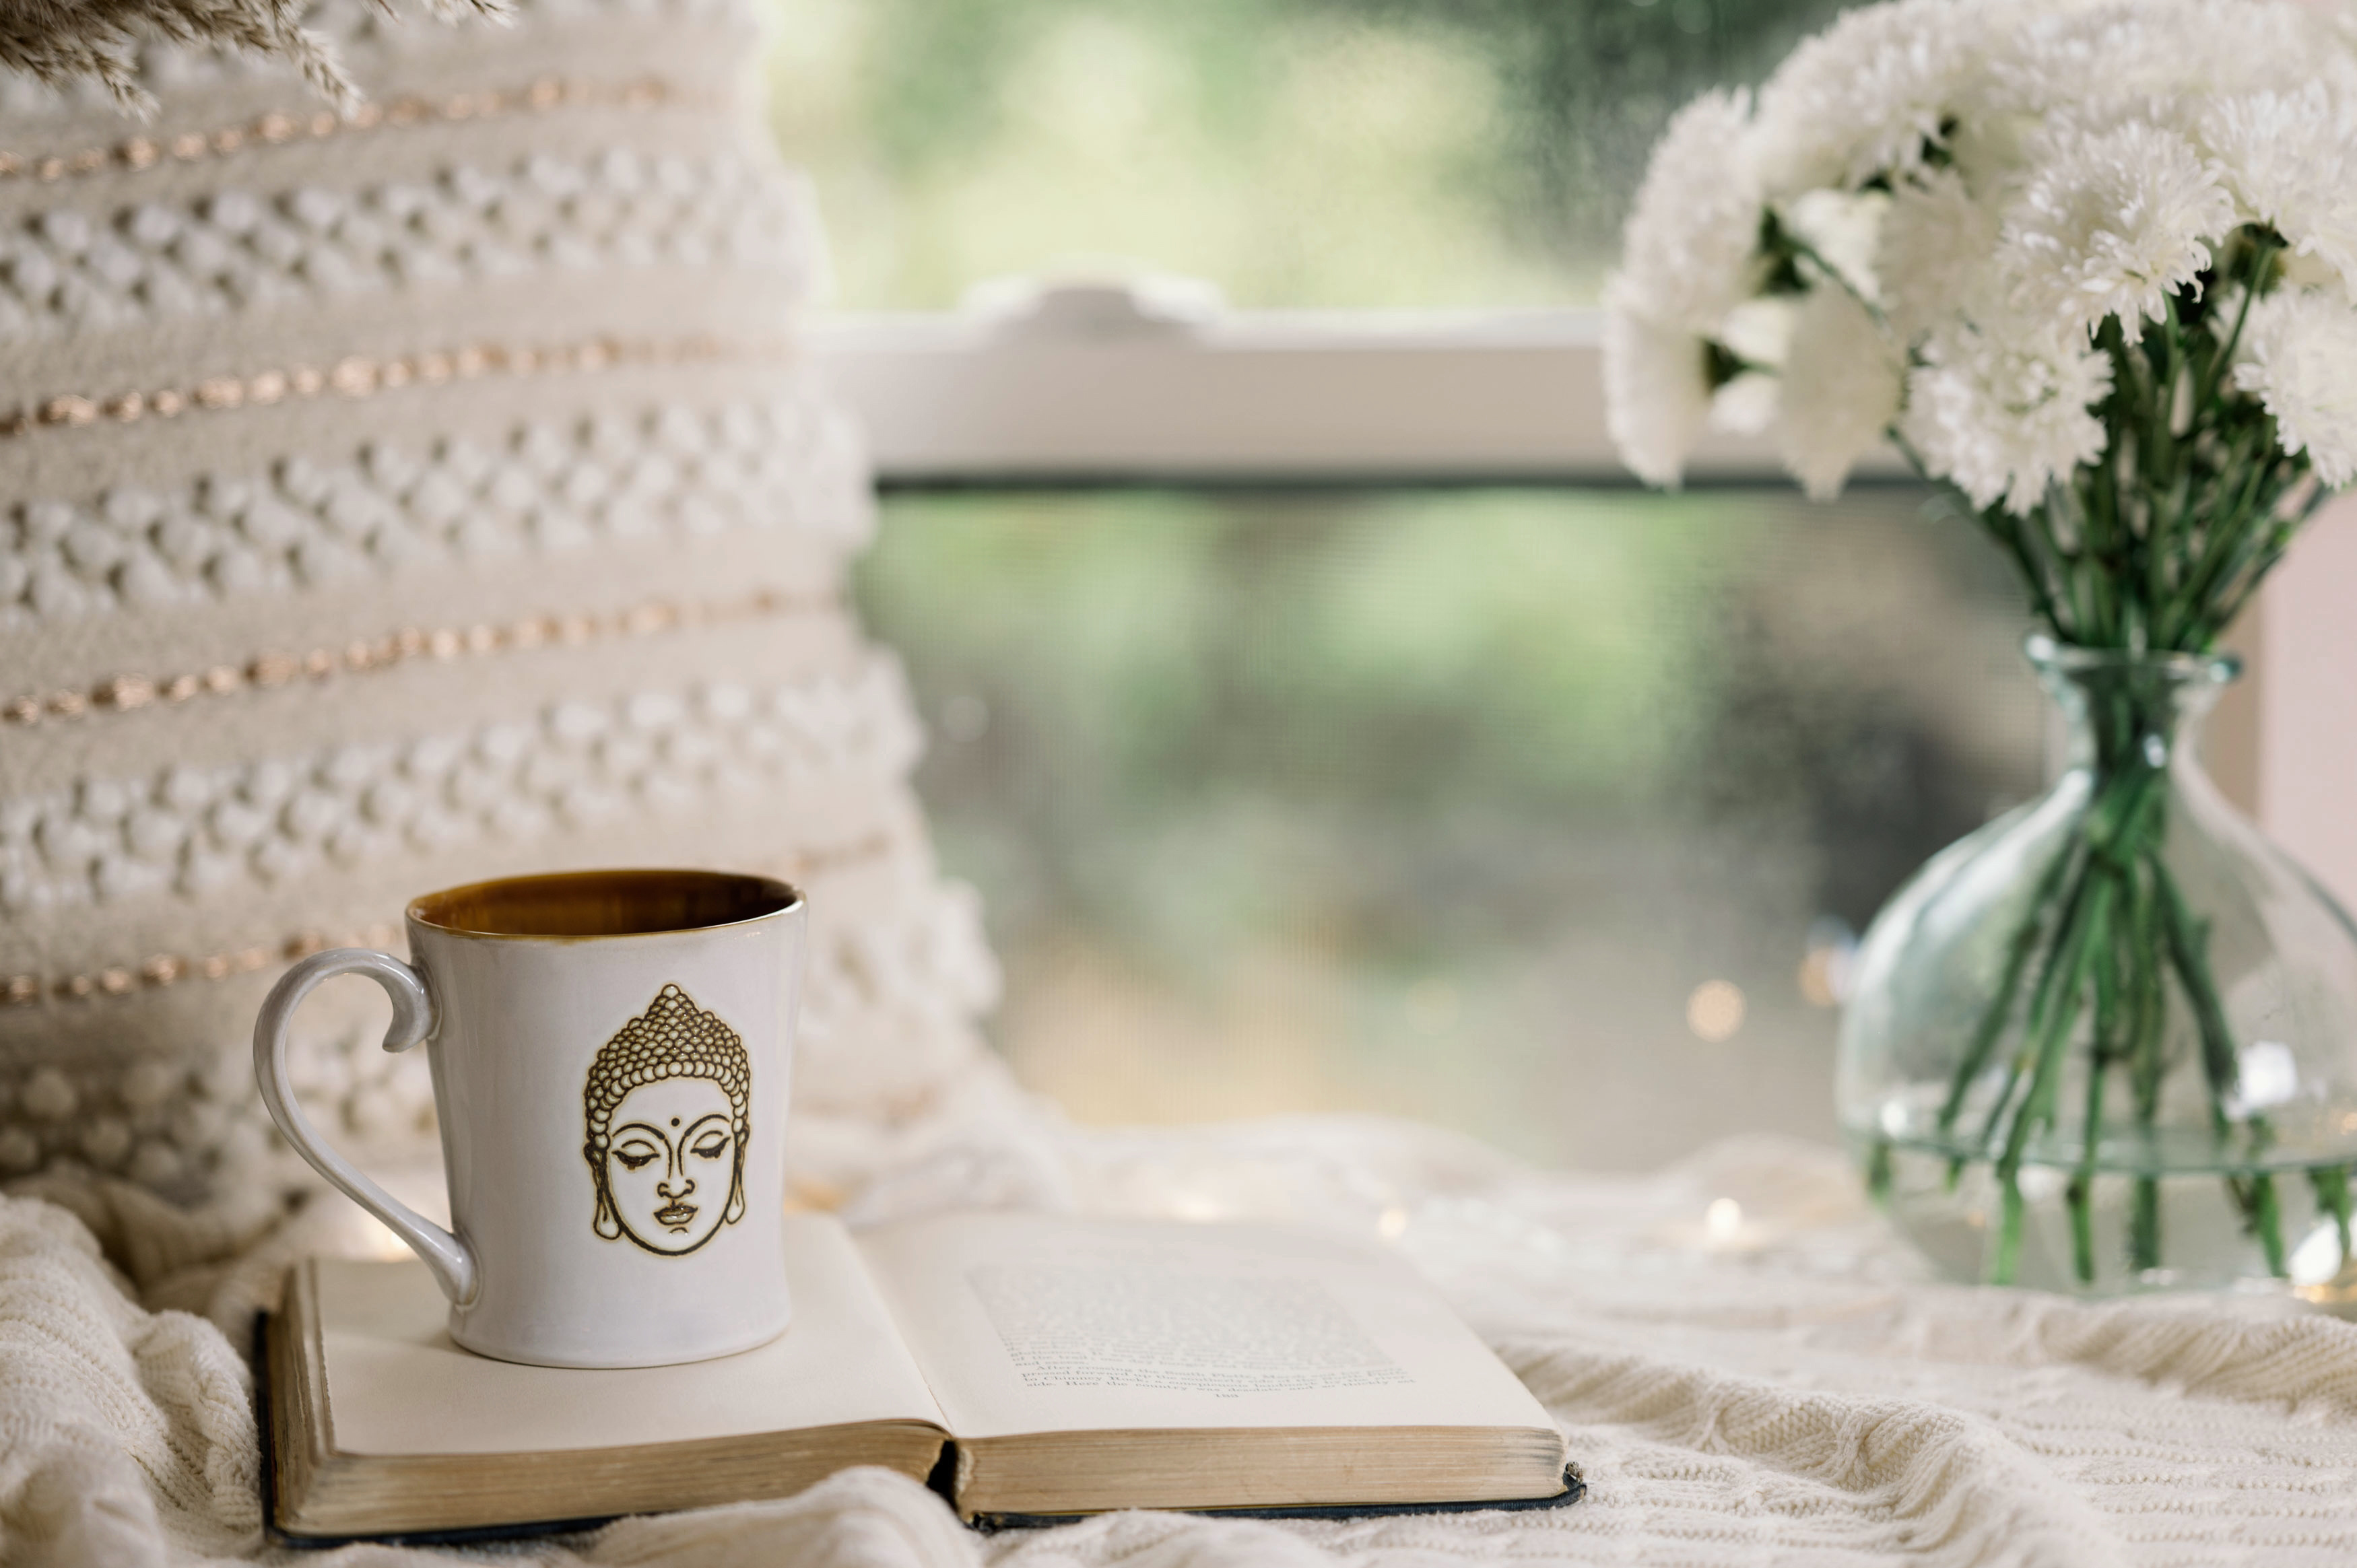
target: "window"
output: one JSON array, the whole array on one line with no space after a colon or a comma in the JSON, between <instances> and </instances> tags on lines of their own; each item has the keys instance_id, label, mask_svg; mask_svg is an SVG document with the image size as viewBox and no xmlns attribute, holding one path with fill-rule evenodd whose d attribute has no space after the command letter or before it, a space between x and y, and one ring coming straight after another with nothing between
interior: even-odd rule
<instances>
[{"instance_id":1,"label":"window","mask_svg":"<svg viewBox=\"0 0 2357 1568\"><path fill-rule=\"evenodd\" d=\"M1925 518L1913 490L1879 490L1829 509L1749 489L1675 499L1571 489L906 495L896 499L862 585L877 633L903 648L935 741L920 779L947 864L984 887L1009 983L997 1036L1021 1073L1084 1119L1138 1122L1345 1107L1426 1116L1537 1157L1623 1165L1661 1158L1665 1129L1682 1143L1761 1126L1830 1136L1831 1011L1850 936L1916 863L2040 784L2042 714L2018 666L2018 608L2001 565L1959 521Z\"/></svg>"},{"instance_id":2,"label":"window","mask_svg":"<svg viewBox=\"0 0 2357 1568\"><path fill-rule=\"evenodd\" d=\"M2018 654L2020 604L1995 553L1888 463L1834 508L1803 504L1758 447L1722 442L1678 497L1628 489L1605 439L1590 310L1628 194L1663 119L1707 81L1751 79L1837 5L1697 0L791 0L771 64L781 138L817 176L837 255L839 312L817 335L836 382L866 418L886 494L884 531L858 581L870 621L905 657L934 746L919 777L947 867L981 886L1010 983L995 1034L1020 1074L1089 1121L1171 1120L1314 1109L1394 1111L1454 1124L1537 1158L1635 1166L1738 1129L1829 1136L1832 1044L1847 942L1914 865L2041 782L2045 718Z\"/></svg>"}]
</instances>

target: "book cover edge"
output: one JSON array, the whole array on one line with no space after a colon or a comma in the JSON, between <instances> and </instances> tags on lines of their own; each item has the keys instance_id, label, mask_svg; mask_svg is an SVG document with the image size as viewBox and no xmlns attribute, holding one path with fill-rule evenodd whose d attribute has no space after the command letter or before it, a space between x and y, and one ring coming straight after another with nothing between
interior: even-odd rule
<instances>
[{"instance_id":1,"label":"book cover edge","mask_svg":"<svg viewBox=\"0 0 2357 1568\"><path fill-rule=\"evenodd\" d=\"M1563 1509L1582 1500L1587 1489L1583 1472L1576 1463L1566 1463L1563 1490L1538 1498L1446 1502L1388 1504L1351 1504L1155 1509L1210 1519L1300 1520L1342 1520L1491 1511L1516 1512ZM1047 1514L982 1511L964 1520L969 1527L985 1535L1010 1530L1047 1529L1094 1517L1096 1512L1119 1510L1093 1510L1090 1512Z\"/></svg>"}]
</instances>

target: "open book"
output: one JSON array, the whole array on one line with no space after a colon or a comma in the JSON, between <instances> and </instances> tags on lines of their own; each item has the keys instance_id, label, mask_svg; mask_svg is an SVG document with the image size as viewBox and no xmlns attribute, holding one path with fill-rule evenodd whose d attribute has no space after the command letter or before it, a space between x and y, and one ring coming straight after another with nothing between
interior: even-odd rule
<instances>
[{"instance_id":1,"label":"open book","mask_svg":"<svg viewBox=\"0 0 2357 1568\"><path fill-rule=\"evenodd\" d=\"M1564 1441L1540 1404L1405 1262L1381 1247L1279 1229L966 1213L852 1232L827 1215L787 1219L794 1326L771 1345L722 1359L645 1369L570 1370L500 1363L458 1349L444 1333L445 1304L422 1264L315 1259L299 1266L266 1337L275 1527L290 1537L428 1534L576 1520L791 1494L844 1466L878 1464L943 1487L964 1519L994 1525L1125 1507L1276 1510L1570 1501Z\"/></svg>"}]
</instances>

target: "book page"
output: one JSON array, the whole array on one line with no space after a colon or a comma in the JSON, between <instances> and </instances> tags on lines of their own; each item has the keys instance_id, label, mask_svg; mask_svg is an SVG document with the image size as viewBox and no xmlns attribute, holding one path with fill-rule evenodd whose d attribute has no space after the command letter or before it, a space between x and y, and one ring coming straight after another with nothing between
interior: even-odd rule
<instances>
[{"instance_id":1,"label":"book page","mask_svg":"<svg viewBox=\"0 0 2357 1568\"><path fill-rule=\"evenodd\" d=\"M942 1416L839 1220L825 1215L789 1215L785 1256L795 1316L786 1334L763 1348L711 1360L659 1368L583 1370L520 1365L473 1355L447 1338L444 1299L422 1263L319 1260L316 1264L333 1445L341 1453L377 1455L539 1453L666 1444L881 1421L942 1422Z\"/></svg>"},{"instance_id":2,"label":"book page","mask_svg":"<svg viewBox=\"0 0 2357 1568\"><path fill-rule=\"evenodd\" d=\"M1431 1425L1554 1429L1542 1407L1404 1259L1383 1248L1287 1229L963 1213L864 1230L857 1242L957 1437L980 1438L1046 1432L1133 1429Z\"/></svg>"}]
</instances>

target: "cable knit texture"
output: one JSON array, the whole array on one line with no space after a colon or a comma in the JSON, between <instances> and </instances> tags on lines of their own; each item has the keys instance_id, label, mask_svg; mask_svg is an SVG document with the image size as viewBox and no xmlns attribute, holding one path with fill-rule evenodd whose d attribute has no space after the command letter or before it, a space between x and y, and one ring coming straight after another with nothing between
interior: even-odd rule
<instances>
[{"instance_id":1,"label":"cable knit texture","mask_svg":"<svg viewBox=\"0 0 2357 1568\"><path fill-rule=\"evenodd\" d=\"M930 1492L881 1471L848 1472L791 1500L639 1520L495 1555L536 1563L1067 1568L1419 1564L1445 1559L1531 1563L2093 1568L2135 1564L2341 1565L2357 1556L2357 1326L2266 1303L2200 1297L2089 1306L2050 1295L1937 1285L1859 1199L1854 1174L1834 1151L1760 1140L1722 1146L1660 1176L1639 1179L1540 1176L1447 1135L1397 1124L1328 1118L1164 1134L1082 1133L1019 1112L913 1160L861 1200L855 1219L981 1201L1106 1213L1265 1219L1370 1235L1389 1230L1553 1412L1593 1489L1570 1510L1281 1523L1116 1513L1040 1533L970 1536ZM244 1365L219 1327L185 1311L145 1311L126 1291L241 1325L291 1256L366 1242L339 1201L242 1243L118 1184L62 1191L133 1273L126 1280L101 1262L93 1230L59 1208L27 1197L0 1205L0 1559L80 1567L237 1555L256 1545L256 1454ZM1715 1240L1703 1216L1720 1197L1743 1205L1741 1230ZM358 1560L399 1568L464 1555L386 1551Z\"/></svg>"}]
</instances>

